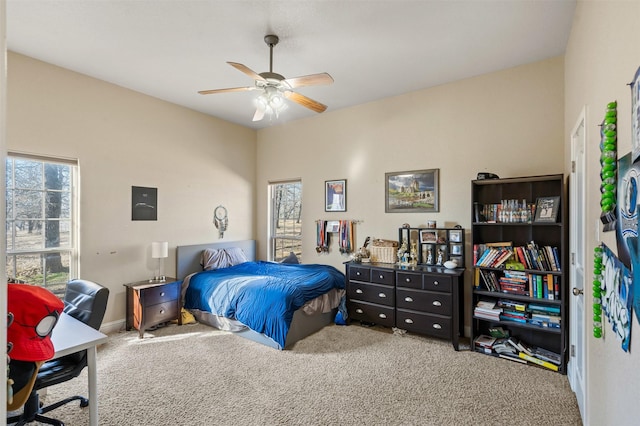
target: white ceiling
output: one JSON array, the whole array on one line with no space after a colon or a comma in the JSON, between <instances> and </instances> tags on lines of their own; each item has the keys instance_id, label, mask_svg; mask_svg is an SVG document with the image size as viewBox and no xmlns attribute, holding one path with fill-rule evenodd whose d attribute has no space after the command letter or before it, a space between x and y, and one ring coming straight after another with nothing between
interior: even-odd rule
<instances>
[{"instance_id":1,"label":"white ceiling","mask_svg":"<svg viewBox=\"0 0 640 426\"><path fill-rule=\"evenodd\" d=\"M273 71L288 77L327 72L336 80L331 86L301 87L297 92L328 105L328 112L564 54L569 35L576 0L337 0L282 0L7 0L7 45L10 50L103 80L251 128L260 128L315 115L313 111L293 103L276 121L252 122L256 92L246 92L200 95L199 90L253 85L249 77L228 65L227 61L240 62L258 73L269 70L269 49L263 39L266 34L278 34L281 42L274 48Z\"/></svg>"}]
</instances>

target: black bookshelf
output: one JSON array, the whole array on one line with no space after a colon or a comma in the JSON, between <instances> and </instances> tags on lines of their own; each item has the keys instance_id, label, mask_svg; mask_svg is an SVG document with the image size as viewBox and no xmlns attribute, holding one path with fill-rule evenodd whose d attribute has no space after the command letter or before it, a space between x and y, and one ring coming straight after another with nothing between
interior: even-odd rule
<instances>
[{"instance_id":1,"label":"black bookshelf","mask_svg":"<svg viewBox=\"0 0 640 426\"><path fill-rule=\"evenodd\" d=\"M491 330L500 327L508 332L510 336L533 347L537 347L560 354L559 372L566 375L568 356L568 258L566 182L562 174L472 181L472 221L473 273L471 309L471 332L472 350L475 349L475 339L481 335L490 335ZM558 264L554 271L548 263L535 267L524 263L524 269L517 275L524 280L524 290L506 289L504 276L515 266L509 265L506 269L504 264L497 267L478 266L477 262L481 255L478 251L492 243L500 243L514 247L525 247L533 241L538 248L549 246L557 249ZM537 322L529 318L524 322L504 320L505 316L501 314L499 318L488 319L477 315L475 309L479 301L494 303L506 300L526 306L525 316L530 316L529 307L542 306L551 311L555 321L559 318L559 328L549 326L551 322ZM540 197L560 197L556 221L535 222L535 204ZM540 297L531 293L538 275L543 284L553 294ZM499 282L493 280L484 280L490 272ZM513 253L512 258L519 260L518 253ZM554 295L553 284L557 289ZM544 284L551 282L550 287Z\"/></svg>"}]
</instances>

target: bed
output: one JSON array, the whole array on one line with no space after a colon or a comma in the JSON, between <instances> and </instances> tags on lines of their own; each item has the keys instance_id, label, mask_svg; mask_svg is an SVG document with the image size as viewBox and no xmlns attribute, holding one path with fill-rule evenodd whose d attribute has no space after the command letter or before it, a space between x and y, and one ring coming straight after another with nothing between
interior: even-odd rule
<instances>
[{"instance_id":1,"label":"bed","mask_svg":"<svg viewBox=\"0 0 640 426\"><path fill-rule=\"evenodd\" d=\"M183 306L192 313L198 321L238 335L279 350L290 348L294 343L333 322L341 299L344 295L345 276L333 266L312 264L286 264L256 260L255 240L247 240L182 246L178 246L176 252L176 270L178 278L183 280ZM211 270L203 270L203 263Z\"/></svg>"}]
</instances>

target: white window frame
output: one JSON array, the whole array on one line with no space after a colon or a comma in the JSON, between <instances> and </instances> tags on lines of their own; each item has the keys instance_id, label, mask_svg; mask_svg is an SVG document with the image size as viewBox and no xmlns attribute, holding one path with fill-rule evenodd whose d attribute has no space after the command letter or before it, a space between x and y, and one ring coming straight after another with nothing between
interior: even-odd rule
<instances>
[{"instance_id":1,"label":"white window frame","mask_svg":"<svg viewBox=\"0 0 640 426\"><path fill-rule=\"evenodd\" d=\"M69 279L80 277L79 252L79 193L78 189L79 173L78 161L73 159L43 156L16 152L7 152L6 161L25 160L30 160L42 163L49 163L70 166L72 171L70 182L70 217L69 244L61 247L21 250L14 250L13 245L8 243L15 238L15 228L9 225L18 218L5 216L7 233L5 242L6 248L6 256L7 274L15 270L16 256L23 255L44 255L52 252L64 254L69 260L69 268L68 275ZM35 283L49 289L59 296L63 296L65 283L46 282L46 274L43 274L43 282ZM16 178L12 178L11 182L6 182L6 190L5 197L7 204L11 202L7 198L9 189L15 189ZM13 199L11 209L13 216L18 211L15 206L15 199ZM14 264L14 268L9 268L10 262ZM44 187L37 191L47 191ZM45 212L40 220L45 220ZM12 172L15 173L15 167L11 167ZM14 186L9 188L10 184Z\"/></svg>"},{"instance_id":2,"label":"white window frame","mask_svg":"<svg viewBox=\"0 0 640 426\"><path fill-rule=\"evenodd\" d=\"M302 254L302 179L293 179L292 180L269 182L268 191L268 198L269 202L268 211L268 260L273 261L279 261L286 257L290 251L294 252L301 262ZM282 233L278 235L277 221L278 223L276 199L277 189L283 185L290 185L294 192L292 194L294 198L293 202L297 204L296 209L297 218L292 228L287 229ZM279 242L286 241L297 241L297 244L291 249L283 250Z\"/></svg>"}]
</instances>

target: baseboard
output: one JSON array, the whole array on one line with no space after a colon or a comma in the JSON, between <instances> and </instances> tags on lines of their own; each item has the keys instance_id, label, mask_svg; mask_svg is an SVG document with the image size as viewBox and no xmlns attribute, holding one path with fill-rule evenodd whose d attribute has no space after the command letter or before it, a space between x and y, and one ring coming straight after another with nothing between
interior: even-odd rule
<instances>
[{"instance_id":1,"label":"baseboard","mask_svg":"<svg viewBox=\"0 0 640 426\"><path fill-rule=\"evenodd\" d=\"M124 319L120 320L114 321L113 322L103 323L100 328L100 331L105 334L108 334L116 332L122 331L125 329L126 323Z\"/></svg>"}]
</instances>

